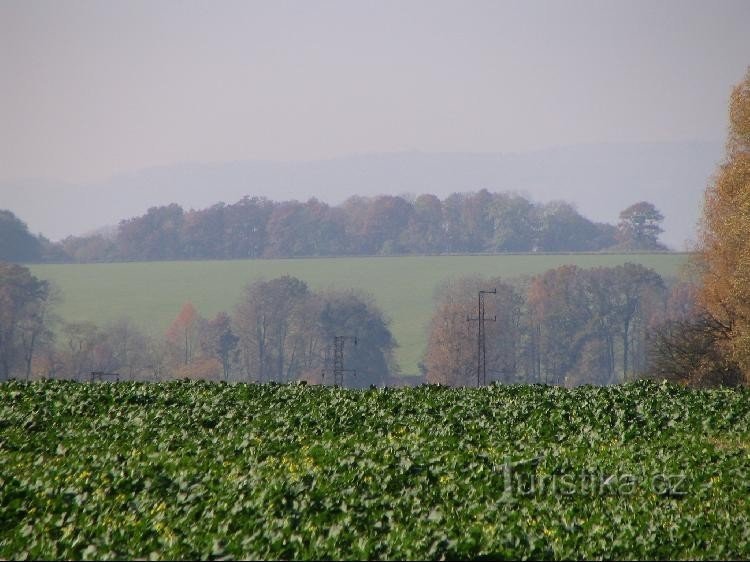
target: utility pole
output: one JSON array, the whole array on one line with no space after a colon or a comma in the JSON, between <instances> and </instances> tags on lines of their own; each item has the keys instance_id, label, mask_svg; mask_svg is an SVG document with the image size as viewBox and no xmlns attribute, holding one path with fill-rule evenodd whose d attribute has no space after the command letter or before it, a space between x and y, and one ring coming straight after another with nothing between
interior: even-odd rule
<instances>
[{"instance_id":1,"label":"utility pole","mask_svg":"<svg viewBox=\"0 0 750 562\"><path fill-rule=\"evenodd\" d=\"M326 351L325 362L325 368L322 374L324 379L332 358L333 368L332 367L333 380L333 384L343 386L344 378L345 373L351 373L356 376L356 369L344 369L344 345L347 340L351 340L356 347L358 340L356 336L334 336L333 347L329 346Z\"/></svg>"},{"instance_id":2,"label":"utility pole","mask_svg":"<svg viewBox=\"0 0 750 562\"><path fill-rule=\"evenodd\" d=\"M481 386L486 385L486 336L485 321L487 320L485 314L485 303L484 294L496 294L496 288L489 291L480 290L478 293L478 299L477 318L472 318L467 316L467 321L478 321L477 346L477 386ZM496 322L496 315L488 321Z\"/></svg>"}]
</instances>

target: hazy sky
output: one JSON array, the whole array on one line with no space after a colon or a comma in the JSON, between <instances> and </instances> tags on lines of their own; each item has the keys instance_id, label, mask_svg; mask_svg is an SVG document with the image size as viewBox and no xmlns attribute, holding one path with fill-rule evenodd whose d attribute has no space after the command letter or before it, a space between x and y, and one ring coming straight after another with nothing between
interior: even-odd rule
<instances>
[{"instance_id":1,"label":"hazy sky","mask_svg":"<svg viewBox=\"0 0 750 562\"><path fill-rule=\"evenodd\" d=\"M31 1L0 1L0 180L36 177L83 182L154 165L251 159L306 160L377 151L519 151L568 144L609 141L721 140L725 135L727 96L750 63L750 1L660 2L475 2L401 1L285 2Z\"/></svg>"}]
</instances>

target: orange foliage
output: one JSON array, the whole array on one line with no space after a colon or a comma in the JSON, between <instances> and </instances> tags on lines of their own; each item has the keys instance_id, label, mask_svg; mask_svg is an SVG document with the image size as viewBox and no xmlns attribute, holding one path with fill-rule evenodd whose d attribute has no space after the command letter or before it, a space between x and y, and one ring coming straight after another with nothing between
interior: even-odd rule
<instances>
[{"instance_id":1,"label":"orange foliage","mask_svg":"<svg viewBox=\"0 0 750 562\"><path fill-rule=\"evenodd\" d=\"M721 165L713 182L706 191L699 257L703 272L703 284L699 295L701 302L714 319L724 327L728 335L724 346L729 356L742 368L746 381L750 381L750 68L744 80L734 88L730 100L730 119L726 161Z\"/></svg>"},{"instance_id":2,"label":"orange foliage","mask_svg":"<svg viewBox=\"0 0 750 562\"><path fill-rule=\"evenodd\" d=\"M186 365L192 361L197 331L198 314L192 303L186 302L182 307L179 313L167 331L166 336L167 340L172 344L183 350L184 354L184 362Z\"/></svg>"}]
</instances>

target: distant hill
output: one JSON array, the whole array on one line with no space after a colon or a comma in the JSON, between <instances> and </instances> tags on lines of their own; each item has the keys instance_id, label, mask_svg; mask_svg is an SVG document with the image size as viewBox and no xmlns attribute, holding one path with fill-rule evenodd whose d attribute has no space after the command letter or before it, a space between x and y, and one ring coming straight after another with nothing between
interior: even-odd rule
<instances>
[{"instance_id":1,"label":"distant hill","mask_svg":"<svg viewBox=\"0 0 750 562\"><path fill-rule=\"evenodd\" d=\"M722 156L723 148L720 142L681 142L677 143L616 143L581 145L520 153L440 153L408 152L354 155L328 160L301 162L246 161L212 164L184 164L146 169L95 184L81 185L43 181L0 182L0 207L8 208L28 222L31 230L57 240L69 234L82 234L145 212L148 207L176 202L187 208L204 208L218 201L233 202L245 195L267 196L276 200L317 198L330 203L339 203L351 195L430 193L440 196L486 188L491 191L514 191L538 201L561 199L574 202L582 214L594 220L615 223L620 210L639 200L652 201L665 215L663 240L674 249L684 249L686 239L694 239L704 189Z\"/></svg>"}]
</instances>

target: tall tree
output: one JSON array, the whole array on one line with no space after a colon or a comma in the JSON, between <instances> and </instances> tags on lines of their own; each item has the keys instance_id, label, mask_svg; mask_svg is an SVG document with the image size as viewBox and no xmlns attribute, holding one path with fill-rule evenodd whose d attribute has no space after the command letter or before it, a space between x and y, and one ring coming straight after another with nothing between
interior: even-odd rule
<instances>
[{"instance_id":1,"label":"tall tree","mask_svg":"<svg viewBox=\"0 0 750 562\"><path fill-rule=\"evenodd\" d=\"M259 197L246 197L234 204L226 207L223 214L224 228L224 240L223 244L225 256L235 258L250 258L262 256L268 240L267 225L270 215L275 207L274 203L265 198Z\"/></svg>"},{"instance_id":2,"label":"tall tree","mask_svg":"<svg viewBox=\"0 0 750 562\"><path fill-rule=\"evenodd\" d=\"M467 317L476 317L476 297L478 289L497 288L497 294L485 296L486 316L497 320L485 322L487 379L502 382L542 382L571 385L588 383L607 384L620 381L626 375L646 372L646 336L666 304L662 279L653 271L631 263L613 268L582 269L574 266L561 266L527 280L509 282L498 279L465 278L448 282L438 293L437 306L430 325L428 346L423 363L428 382L456 385L476 384L477 352L477 323L467 321Z\"/></svg>"},{"instance_id":3,"label":"tall tree","mask_svg":"<svg viewBox=\"0 0 750 562\"><path fill-rule=\"evenodd\" d=\"M31 262L38 261L42 256L42 244L38 238L33 236L29 231L27 225L8 210L0 210L0 261L17 262Z\"/></svg>"},{"instance_id":4,"label":"tall tree","mask_svg":"<svg viewBox=\"0 0 750 562\"><path fill-rule=\"evenodd\" d=\"M439 253L445 250L445 239L442 208L440 200L435 195L421 195L413 202L414 212L406 229L402 235L400 245L407 253Z\"/></svg>"},{"instance_id":5,"label":"tall tree","mask_svg":"<svg viewBox=\"0 0 750 562\"><path fill-rule=\"evenodd\" d=\"M231 319L228 314L224 312L220 312L213 319L200 322L198 327L199 335L199 341L202 355L209 357L215 357L221 362L224 381L230 378L232 365L236 362L238 338L233 332L231 326Z\"/></svg>"},{"instance_id":6,"label":"tall tree","mask_svg":"<svg viewBox=\"0 0 750 562\"><path fill-rule=\"evenodd\" d=\"M166 335L168 341L181 350L181 354L184 358L183 364L188 365L193 358L195 346L197 341L198 331L199 315L191 302L185 302L177 316L168 329Z\"/></svg>"},{"instance_id":7,"label":"tall tree","mask_svg":"<svg viewBox=\"0 0 750 562\"><path fill-rule=\"evenodd\" d=\"M580 215L572 204L561 201L554 201L544 205L540 205L536 210L536 245L537 249L547 251L594 251L610 245L614 242L606 228L591 221Z\"/></svg>"},{"instance_id":8,"label":"tall tree","mask_svg":"<svg viewBox=\"0 0 750 562\"><path fill-rule=\"evenodd\" d=\"M580 368L581 374L589 378L592 371L600 373L600 378L596 381L608 384L616 381L616 370L617 342L621 329L619 315L618 297L614 289L618 286L617 277L617 271L612 268L601 267L586 271L584 277L584 286L590 314L589 329L590 336L586 351L586 358L582 361L587 364Z\"/></svg>"},{"instance_id":9,"label":"tall tree","mask_svg":"<svg viewBox=\"0 0 750 562\"><path fill-rule=\"evenodd\" d=\"M50 295L50 287L48 282L40 280L33 276L28 269L22 266L0 262L0 380L5 380L17 373L21 372L28 378L33 357L47 324L47 306Z\"/></svg>"},{"instance_id":10,"label":"tall tree","mask_svg":"<svg viewBox=\"0 0 750 562\"><path fill-rule=\"evenodd\" d=\"M470 332L470 327L466 320L468 311L467 302L457 302L449 296L441 298L436 308L430 324L428 343L423 363L426 370L426 381L431 384L442 384L452 386L471 386L476 384L475 358L476 343Z\"/></svg>"},{"instance_id":11,"label":"tall tree","mask_svg":"<svg viewBox=\"0 0 750 562\"><path fill-rule=\"evenodd\" d=\"M517 195L507 194L496 194L493 202L489 211L493 226L493 237L490 248L494 251L503 252L520 252L532 250L535 244L537 227L535 219L534 205L524 198Z\"/></svg>"},{"instance_id":12,"label":"tall tree","mask_svg":"<svg viewBox=\"0 0 750 562\"><path fill-rule=\"evenodd\" d=\"M333 343L335 336L348 335L357 337L360 345L347 351L346 366L357 371L357 377L348 377L344 383L348 386L364 386L383 383L394 370L392 352L396 344L388 327L388 322L369 296L355 292L330 290L322 293L312 293L303 281L288 275L268 281L262 281L248 285L232 319L232 329L238 340L241 364L247 380L275 381L306 380L319 382L327 348Z\"/></svg>"},{"instance_id":13,"label":"tall tree","mask_svg":"<svg viewBox=\"0 0 750 562\"><path fill-rule=\"evenodd\" d=\"M268 257L286 257L328 255L339 253L344 249L344 217L326 204L313 198L304 203L293 201L278 204L272 212L267 225L268 242L263 254Z\"/></svg>"},{"instance_id":14,"label":"tall tree","mask_svg":"<svg viewBox=\"0 0 750 562\"><path fill-rule=\"evenodd\" d=\"M361 239L361 246L366 254L388 254L400 252L399 241L402 233L408 225L413 213L412 205L401 197L387 196L379 196L370 200L363 218L359 232Z\"/></svg>"},{"instance_id":15,"label":"tall tree","mask_svg":"<svg viewBox=\"0 0 750 562\"><path fill-rule=\"evenodd\" d=\"M563 266L549 271L532 279L527 296L538 336L539 370L541 378L546 382L557 384L564 383L568 374L572 371L583 347L589 339L586 329L591 321L591 315L586 296L583 270L575 266Z\"/></svg>"},{"instance_id":16,"label":"tall tree","mask_svg":"<svg viewBox=\"0 0 750 562\"><path fill-rule=\"evenodd\" d=\"M712 183L706 191L702 221L702 233L699 250L703 268L703 285L700 294L701 301L715 321L723 326L727 336L724 346L725 350L740 367L747 381L750 382L750 67L743 80L732 90L729 106L729 128L725 159Z\"/></svg>"},{"instance_id":17,"label":"tall tree","mask_svg":"<svg viewBox=\"0 0 750 562\"><path fill-rule=\"evenodd\" d=\"M177 203L166 206L149 208L145 215L120 222L117 241L122 257L128 259L163 260L183 257L183 253L181 236L183 219L183 210Z\"/></svg>"},{"instance_id":18,"label":"tall tree","mask_svg":"<svg viewBox=\"0 0 750 562\"><path fill-rule=\"evenodd\" d=\"M490 212L493 202L493 196L485 189L481 189L480 191L467 194L463 202L462 222L465 233L468 238L468 250L481 252L490 250L492 247L494 231L494 222Z\"/></svg>"},{"instance_id":19,"label":"tall tree","mask_svg":"<svg viewBox=\"0 0 750 562\"><path fill-rule=\"evenodd\" d=\"M485 348L487 381L516 382L522 379L521 372L522 309L523 301L521 294L510 284L498 278L486 279L479 277L469 277L447 283L438 291L438 303L429 328L429 339L424 361L428 382L452 385L472 386L477 384L478 346L478 322L466 320L477 315L477 292L482 289L496 288L497 293L486 295L485 302L486 319L485 326Z\"/></svg>"},{"instance_id":20,"label":"tall tree","mask_svg":"<svg viewBox=\"0 0 750 562\"><path fill-rule=\"evenodd\" d=\"M654 304L665 297L665 287L663 279L653 270L638 264L627 263L614 268L614 282L612 288L615 294L616 306L615 313L620 323L620 332L622 340L622 375L625 380L632 372L642 372L644 367L642 360L645 356L645 344L646 332L655 308Z\"/></svg>"},{"instance_id":21,"label":"tall tree","mask_svg":"<svg viewBox=\"0 0 750 562\"><path fill-rule=\"evenodd\" d=\"M182 222L180 235L183 255L189 258L215 259L225 257L232 257L225 254L225 206L222 202L203 210L196 211L192 210L185 214Z\"/></svg>"},{"instance_id":22,"label":"tall tree","mask_svg":"<svg viewBox=\"0 0 750 562\"><path fill-rule=\"evenodd\" d=\"M658 237L663 231L661 224L664 218L661 213L652 203L641 201L630 206L622 211L619 216L618 230L617 234L621 249L634 250L665 250L665 246L659 242Z\"/></svg>"},{"instance_id":23,"label":"tall tree","mask_svg":"<svg viewBox=\"0 0 750 562\"><path fill-rule=\"evenodd\" d=\"M286 381L293 370L299 358L295 350L298 343L295 330L310 294L307 284L289 275L268 281L259 281L247 286L242 299L236 308L233 320L234 331L238 337L244 371L248 380L273 381Z\"/></svg>"},{"instance_id":24,"label":"tall tree","mask_svg":"<svg viewBox=\"0 0 750 562\"><path fill-rule=\"evenodd\" d=\"M346 368L356 370L356 376L346 378L345 382L346 386L359 387L366 387L370 385L382 385L395 370L392 354L396 344L388 325L388 321L369 295L353 291L329 291L318 295L321 302L318 324L320 331L321 350L333 343L335 336L356 336L358 342L356 346L347 349Z\"/></svg>"}]
</instances>

